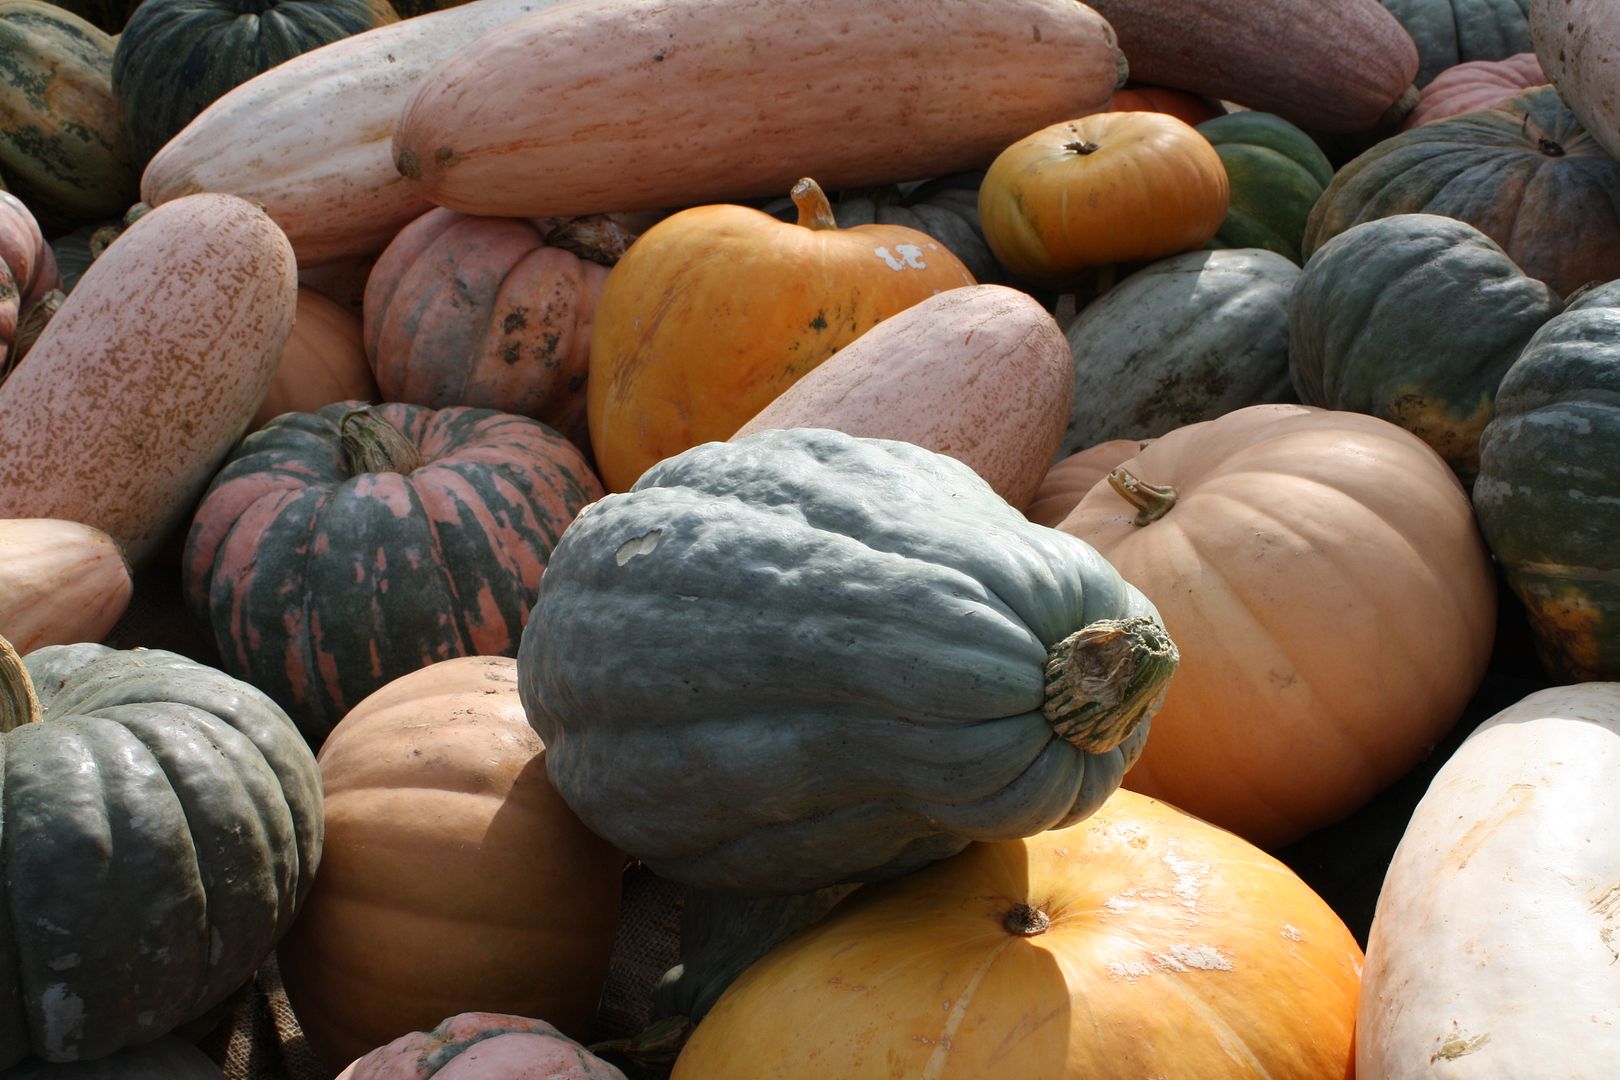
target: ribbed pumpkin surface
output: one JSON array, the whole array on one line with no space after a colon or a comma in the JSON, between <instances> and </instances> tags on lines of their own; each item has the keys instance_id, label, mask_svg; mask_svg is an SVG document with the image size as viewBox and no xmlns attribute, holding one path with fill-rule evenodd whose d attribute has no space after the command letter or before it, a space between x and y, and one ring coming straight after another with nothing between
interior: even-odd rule
<instances>
[{"instance_id":1,"label":"ribbed pumpkin surface","mask_svg":"<svg viewBox=\"0 0 1620 1080\"><path fill-rule=\"evenodd\" d=\"M1498 60L1531 48L1527 0L1380 0L1414 39L1421 60L1415 84L1423 89L1441 72L1462 62Z\"/></svg>"}]
</instances>

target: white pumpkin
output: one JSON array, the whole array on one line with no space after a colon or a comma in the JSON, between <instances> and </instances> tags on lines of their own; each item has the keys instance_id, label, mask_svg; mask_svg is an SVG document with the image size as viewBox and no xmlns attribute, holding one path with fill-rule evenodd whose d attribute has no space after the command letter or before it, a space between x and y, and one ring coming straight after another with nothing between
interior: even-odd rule
<instances>
[{"instance_id":1,"label":"white pumpkin","mask_svg":"<svg viewBox=\"0 0 1620 1080\"><path fill-rule=\"evenodd\" d=\"M1439 771L1408 825L1388 870L1371 927L1358 1016L1357 1073L1370 1080L1385 1077L1506 1078L1596 1078L1620 1071L1620 683L1593 682L1535 692L1482 724Z\"/></svg>"},{"instance_id":2,"label":"white pumpkin","mask_svg":"<svg viewBox=\"0 0 1620 1080\"><path fill-rule=\"evenodd\" d=\"M1563 100L1591 134L1613 156L1620 160L1620 5L1613 0L1530 0L1528 15L1533 47L1542 67Z\"/></svg>"}]
</instances>

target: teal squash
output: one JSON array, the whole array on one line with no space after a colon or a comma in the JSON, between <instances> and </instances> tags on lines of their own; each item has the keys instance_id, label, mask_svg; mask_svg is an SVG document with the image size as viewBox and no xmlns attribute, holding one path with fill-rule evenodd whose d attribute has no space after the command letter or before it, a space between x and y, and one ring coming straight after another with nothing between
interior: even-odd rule
<instances>
[{"instance_id":1,"label":"teal squash","mask_svg":"<svg viewBox=\"0 0 1620 1080\"><path fill-rule=\"evenodd\" d=\"M1183 425L1214 418L1244 406L1292 399L1287 354L1287 304L1300 268L1281 254L1253 248L1184 253L1149 264L1082 309L1066 332L1075 366L1075 387L1070 419L1057 455L1058 459L1108 440L1154 438Z\"/></svg>"},{"instance_id":2,"label":"teal squash","mask_svg":"<svg viewBox=\"0 0 1620 1080\"><path fill-rule=\"evenodd\" d=\"M226 1080L225 1074L210 1058L195 1046L173 1036L167 1037L90 1061L48 1063L36 1058L27 1060L3 1073L5 1080Z\"/></svg>"},{"instance_id":3,"label":"teal squash","mask_svg":"<svg viewBox=\"0 0 1620 1080\"><path fill-rule=\"evenodd\" d=\"M399 20L388 0L143 0L119 37L111 72L111 84L118 101L134 162L142 169L155 153L205 108L228 91L288 59L340 39Z\"/></svg>"},{"instance_id":4,"label":"teal squash","mask_svg":"<svg viewBox=\"0 0 1620 1080\"><path fill-rule=\"evenodd\" d=\"M1477 470L1480 436L1493 415L1497 385L1535 332L1564 307L1560 298L1542 282L1526 276L1497 244L1465 222L1432 214L1409 214L1374 220L1354 227L1330 240L1311 257L1295 285L1289 304L1289 364L1294 386L1303 404L1366 413L1401 425L1428 442L1468 484Z\"/></svg>"},{"instance_id":5,"label":"teal squash","mask_svg":"<svg viewBox=\"0 0 1620 1080\"><path fill-rule=\"evenodd\" d=\"M314 880L323 838L322 796L315 758L284 712L254 687L163 649L120 651L94 644L49 646L22 658L0 641L0 820L3 824L5 871L0 898L0 1069L31 1055L50 1062L90 1060L151 1040L207 1013L250 978L288 929Z\"/></svg>"},{"instance_id":6,"label":"teal squash","mask_svg":"<svg viewBox=\"0 0 1620 1080\"><path fill-rule=\"evenodd\" d=\"M1316 142L1300 128L1273 114L1241 110L1197 124L1197 129L1212 143L1227 170L1230 192L1228 213L1209 248L1264 248L1302 265L1301 241L1310 211L1333 176L1334 168Z\"/></svg>"},{"instance_id":7,"label":"teal squash","mask_svg":"<svg viewBox=\"0 0 1620 1080\"><path fill-rule=\"evenodd\" d=\"M1421 89L1442 71L1459 63L1480 60L1499 60L1531 48L1528 14L1529 0L1380 0L1408 31L1418 48L1420 65L1415 84Z\"/></svg>"},{"instance_id":8,"label":"teal squash","mask_svg":"<svg viewBox=\"0 0 1620 1080\"><path fill-rule=\"evenodd\" d=\"M283 706L317 747L347 710L387 682L440 660L469 655L514 656L553 545L580 508L602 494L580 450L537 420L487 409L384 404L369 409L352 402L329 405L314 413L285 413L246 438L234 449L197 507L181 564L187 604L197 624L211 635L225 669L261 688Z\"/></svg>"},{"instance_id":9,"label":"teal squash","mask_svg":"<svg viewBox=\"0 0 1620 1080\"><path fill-rule=\"evenodd\" d=\"M1480 438L1480 471L1473 490L1474 507L1485 538L1509 585L1525 606L1543 666L1557 682L1620 680L1620 576L1616 570L1620 539L1620 284L1617 280L1581 293L1536 333L1504 377L1496 395L1496 416Z\"/></svg>"},{"instance_id":10,"label":"teal squash","mask_svg":"<svg viewBox=\"0 0 1620 1080\"><path fill-rule=\"evenodd\" d=\"M1563 297L1585 284L1620 278L1620 166L1582 126L1550 85L1528 90L1497 107L1439 120L1387 138L1342 167L1312 210L1302 247L1307 258L1333 237L1362 222L1404 213L1436 213L1468 222L1493 240L1530 276L1545 282Z\"/></svg>"},{"instance_id":11,"label":"teal squash","mask_svg":"<svg viewBox=\"0 0 1620 1080\"><path fill-rule=\"evenodd\" d=\"M579 516L556 547L518 654L521 700L547 747L547 768L561 795L590 828L661 876L703 889L775 895L900 874L960 850L973 840L1025 836L1088 816L1115 789L1138 754L1178 656L1152 605L1087 544L1027 521L964 464L907 443L855 437L824 429L783 429L694 447L649 469L627 493L607 496Z\"/></svg>"}]
</instances>

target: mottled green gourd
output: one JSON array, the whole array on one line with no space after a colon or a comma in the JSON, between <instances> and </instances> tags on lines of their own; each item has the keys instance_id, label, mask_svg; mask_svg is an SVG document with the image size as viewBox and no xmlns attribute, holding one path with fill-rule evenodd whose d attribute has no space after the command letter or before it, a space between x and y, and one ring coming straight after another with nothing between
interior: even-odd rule
<instances>
[{"instance_id":1,"label":"mottled green gourd","mask_svg":"<svg viewBox=\"0 0 1620 1080\"><path fill-rule=\"evenodd\" d=\"M1178 655L1152 605L1087 544L1027 521L964 464L909 444L814 429L784 429L692 448L651 468L626 494L608 496L585 510L558 542L519 650L520 693L526 712L546 743L548 771L562 796L589 827L663 876L704 889L778 895L907 872L982 839L1021 837L1085 817L1100 805L1138 755Z\"/></svg>"},{"instance_id":2,"label":"mottled green gourd","mask_svg":"<svg viewBox=\"0 0 1620 1080\"><path fill-rule=\"evenodd\" d=\"M1197 124L1197 129L1213 144L1226 169L1231 189L1227 215L1209 248L1261 248L1281 254L1297 264L1302 264L1301 242L1310 211L1333 176L1333 166L1316 142L1302 130L1275 114L1241 110Z\"/></svg>"},{"instance_id":3,"label":"mottled green gourd","mask_svg":"<svg viewBox=\"0 0 1620 1080\"><path fill-rule=\"evenodd\" d=\"M1620 573L1616 570L1620 533L1620 282L1610 282L1573 297L1564 312L1548 321L1532 338L1503 379L1496 396L1496 415L1480 440L1480 472L1473 489L1473 503L1485 539L1517 597L1525 604L1543 665L1558 682L1620 680Z\"/></svg>"},{"instance_id":4,"label":"mottled green gourd","mask_svg":"<svg viewBox=\"0 0 1620 1080\"><path fill-rule=\"evenodd\" d=\"M1421 89L1442 71L1459 63L1478 60L1498 60L1530 49L1528 0L1380 0L1408 31L1418 48L1420 65L1415 84Z\"/></svg>"},{"instance_id":5,"label":"mottled green gourd","mask_svg":"<svg viewBox=\"0 0 1620 1080\"><path fill-rule=\"evenodd\" d=\"M1545 283L1526 276L1499 246L1466 222L1431 214L1409 214L1369 221L1335 237L1312 255L1294 288L1289 307L1289 365L1294 386L1303 404L1367 413L1403 426L1428 442L1468 484L1478 469L1480 435L1492 417L1497 386L1533 334L1562 309L1562 301Z\"/></svg>"},{"instance_id":6,"label":"mottled green gourd","mask_svg":"<svg viewBox=\"0 0 1620 1080\"><path fill-rule=\"evenodd\" d=\"M320 782L314 756L287 716L256 688L176 654L160 650L119 651L93 644L46 646L21 658L0 638L0 817L4 830L4 876L0 886L0 1070L31 1056L50 1062L92 1060L157 1038L207 1013L250 978L288 929L315 877L324 831Z\"/></svg>"}]
</instances>

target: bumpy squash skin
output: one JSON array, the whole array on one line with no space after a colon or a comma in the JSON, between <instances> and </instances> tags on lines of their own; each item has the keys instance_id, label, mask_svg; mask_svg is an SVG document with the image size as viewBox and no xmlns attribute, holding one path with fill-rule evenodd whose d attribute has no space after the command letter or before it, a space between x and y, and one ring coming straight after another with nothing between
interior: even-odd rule
<instances>
[{"instance_id":1,"label":"bumpy squash skin","mask_svg":"<svg viewBox=\"0 0 1620 1080\"><path fill-rule=\"evenodd\" d=\"M1429 213L1371 220L1335 237L1313 255L1295 286L1289 305L1289 361L1292 380L1302 402L1325 408L1369 413L1407 428L1434 448L1468 485L1478 469L1480 435L1492 418L1497 385L1535 332L1564 307L1561 300L1545 283L1525 276L1500 247L1467 223Z\"/></svg>"},{"instance_id":2,"label":"bumpy squash skin","mask_svg":"<svg viewBox=\"0 0 1620 1080\"><path fill-rule=\"evenodd\" d=\"M428 1080L449 1067L461 1080L504 1080L532 1076L549 1080L626 1080L622 1073L543 1021L502 1014L468 1012L449 1017L431 1031L408 1034L350 1064L336 1080Z\"/></svg>"},{"instance_id":3,"label":"bumpy squash skin","mask_svg":"<svg viewBox=\"0 0 1620 1080\"><path fill-rule=\"evenodd\" d=\"M1456 116L1388 137L1340 169L1311 212L1302 249L1307 258L1328 240L1358 223L1402 213L1432 213L1455 217L1473 225L1500 245L1527 275L1544 281L1563 297L1585 284L1620 277L1620 165L1579 122L1551 86L1532 89L1495 108Z\"/></svg>"},{"instance_id":4,"label":"bumpy squash skin","mask_svg":"<svg viewBox=\"0 0 1620 1080\"><path fill-rule=\"evenodd\" d=\"M1503 379L1496 396L1496 414L1480 442L1480 473L1473 490L1474 507L1487 543L1512 588L1527 609L1543 667L1562 681L1620 680L1620 580L1615 573L1615 537L1620 534L1620 348L1620 283L1610 282L1580 295L1535 334Z\"/></svg>"},{"instance_id":5,"label":"bumpy squash skin","mask_svg":"<svg viewBox=\"0 0 1620 1080\"><path fill-rule=\"evenodd\" d=\"M1021 836L1086 816L1115 788L1147 739L1145 722L1113 749L1087 754L1057 735L1042 713L1044 656L1052 645L1099 618L1157 617L1150 604L1086 545L1025 521L964 464L905 443L863 439L819 429L787 429L701 445L653 467L628 494L606 497L580 515L557 546L518 654L523 707L546 743L548 768L559 791L589 827L663 876L701 888L774 895L898 874L959 850L973 838ZM702 640L702 663L692 663L692 642Z\"/></svg>"},{"instance_id":6,"label":"bumpy squash skin","mask_svg":"<svg viewBox=\"0 0 1620 1080\"><path fill-rule=\"evenodd\" d=\"M1324 153L1306 133L1275 114L1243 110L1200 123L1196 129L1213 144L1227 172L1230 188L1228 212L1210 246L1214 248L1263 248L1280 254L1302 265L1301 241L1310 212L1335 171Z\"/></svg>"},{"instance_id":7,"label":"bumpy squash skin","mask_svg":"<svg viewBox=\"0 0 1620 1080\"><path fill-rule=\"evenodd\" d=\"M255 688L174 653L79 644L42 648L22 659L45 718L0 735L6 773L0 806L6 826L5 920L0 923L0 1067L31 1053L48 1061L91 1059L159 1036L206 1013L250 978L291 924L315 877L324 831L320 782L313 754L283 712ZM69 881L93 883L81 888L63 887Z\"/></svg>"},{"instance_id":8,"label":"bumpy squash skin","mask_svg":"<svg viewBox=\"0 0 1620 1080\"><path fill-rule=\"evenodd\" d=\"M1424 89L1442 72L1460 63L1476 61L1495 61L1530 49L1529 0L1380 0L1412 37L1418 49L1420 64L1415 82L1420 89Z\"/></svg>"}]
</instances>

